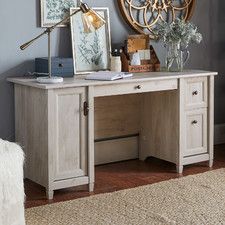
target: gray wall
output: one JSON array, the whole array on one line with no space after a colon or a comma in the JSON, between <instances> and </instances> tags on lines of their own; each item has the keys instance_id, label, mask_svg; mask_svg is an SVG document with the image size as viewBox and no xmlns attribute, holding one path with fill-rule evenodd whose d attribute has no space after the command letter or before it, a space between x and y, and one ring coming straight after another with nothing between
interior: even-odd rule
<instances>
[{"instance_id":1,"label":"gray wall","mask_svg":"<svg viewBox=\"0 0 225 225\"><path fill-rule=\"evenodd\" d=\"M36 57L42 57L47 55L47 41L45 36L25 51L20 51L19 46L41 32L42 28L38 28L39 20L39 0L28 0L12 1L0 0L0 25L1 29L0 36L0 137L11 140L14 140L14 117L13 86L6 81L6 78L12 76L22 76L28 71L34 71L34 66L33 59ZM225 21L225 17L222 13L225 8L225 1L220 1L220 8L216 9L219 4L217 0L197 0L197 7L194 15L193 20L199 27L204 36L204 40L200 46L192 46L191 51L191 59L188 65L189 68L196 68L208 70L219 70L221 76L217 78L216 86L215 109L215 119L216 123L225 123L225 105L223 99L225 95L224 90L224 86L225 82L222 75L225 68L225 33L224 29L218 29L219 26L224 25ZM93 1L89 0L87 2L92 6L105 7L109 7L110 11L112 43L122 43L126 38L127 34L132 34L133 32L125 23L119 14L117 0L97 0ZM62 28L54 31L53 38L53 56L71 56L71 52L70 33L68 28ZM162 62L165 50L158 44L154 44Z\"/></svg>"}]
</instances>

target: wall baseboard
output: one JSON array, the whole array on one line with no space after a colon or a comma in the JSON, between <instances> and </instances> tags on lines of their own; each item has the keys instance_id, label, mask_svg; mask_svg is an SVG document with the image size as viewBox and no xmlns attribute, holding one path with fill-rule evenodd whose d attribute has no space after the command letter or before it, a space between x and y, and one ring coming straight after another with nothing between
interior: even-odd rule
<instances>
[{"instance_id":1,"label":"wall baseboard","mask_svg":"<svg viewBox=\"0 0 225 225\"><path fill-rule=\"evenodd\" d=\"M215 124L214 131L214 144L224 144L225 142L225 123L223 124Z\"/></svg>"},{"instance_id":2,"label":"wall baseboard","mask_svg":"<svg viewBox=\"0 0 225 225\"><path fill-rule=\"evenodd\" d=\"M99 165L114 162L126 160L134 159L138 158L138 136L134 136L134 137L121 138L110 140L95 142L95 165Z\"/></svg>"}]
</instances>

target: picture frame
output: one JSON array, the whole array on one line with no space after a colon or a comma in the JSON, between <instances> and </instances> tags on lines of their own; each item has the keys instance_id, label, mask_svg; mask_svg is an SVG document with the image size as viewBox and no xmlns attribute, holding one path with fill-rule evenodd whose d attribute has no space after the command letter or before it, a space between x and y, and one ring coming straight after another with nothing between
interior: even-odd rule
<instances>
[{"instance_id":1,"label":"picture frame","mask_svg":"<svg viewBox=\"0 0 225 225\"><path fill-rule=\"evenodd\" d=\"M66 17L69 13L71 7L77 7L78 1L79 0L40 0L40 4L41 20L41 27L50 27L52 26ZM68 24L68 22L57 26L60 27L66 27Z\"/></svg>"},{"instance_id":2,"label":"picture frame","mask_svg":"<svg viewBox=\"0 0 225 225\"><path fill-rule=\"evenodd\" d=\"M84 33L84 30L82 22L82 13L80 12L76 14L70 18L71 22L71 28L72 50L73 54L74 74L76 75L85 74L97 71L104 70L110 70L110 64L111 42L110 32L109 13L109 9L104 7L104 8L101 7L92 9L105 19L106 24L97 30L91 33ZM79 8L71 8L70 11L71 14Z\"/></svg>"}]
</instances>

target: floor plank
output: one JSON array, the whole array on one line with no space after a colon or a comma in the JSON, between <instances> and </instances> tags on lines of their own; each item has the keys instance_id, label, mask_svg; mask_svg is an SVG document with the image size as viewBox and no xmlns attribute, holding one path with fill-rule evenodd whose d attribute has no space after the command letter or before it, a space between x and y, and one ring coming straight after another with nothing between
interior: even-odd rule
<instances>
[{"instance_id":1,"label":"floor plank","mask_svg":"<svg viewBox=\"0 0 225 225\"><path fill-rule=\"evenodd\" d=\"M25 186L26 200L25 204L26 208L57 202L79 198L89 196L95 194L111 192L128 188L138 187L137 186L150 184L166 180L188 175L200 173L208 171L214 169L225 167L225 145L219 145L215 147L215 159L213 168L210 169L207 165L207 163L200 163L192 165L185 166L183 175L176 174L176 169L174 164L167 162L154 158L149 158L144 162L137 160L132 160L123 162L108 164L106 165L96 166L96 180L94 193L89 193L86 186L77 187L60 190L55 191L54 198L53 200L46 200L45 189L39 185L29 180L25 179Z\"/></svg>"}]
</instances>

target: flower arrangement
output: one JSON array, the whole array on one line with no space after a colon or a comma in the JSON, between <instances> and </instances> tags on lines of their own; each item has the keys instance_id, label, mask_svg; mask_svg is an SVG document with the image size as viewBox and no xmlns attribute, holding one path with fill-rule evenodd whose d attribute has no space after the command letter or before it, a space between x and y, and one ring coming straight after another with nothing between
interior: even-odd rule
<instances>
[{"instance_id":1,"label":"flower arrangement","mask_svg":"<svg viewBox=\"0 0 225 225\"><path fill-rule=\"evenodd\" d=\"M168 23L164 21L160 22L156 28L155 27L154 32L157 38L162 41L167 49L166 59L165 62L167 71L183 71L184 66L188 60L190 55L189 51L187 49L190 43L200 43L202 40L202 35L198 30L197 26L189 22L185 22L184 20L177 18L171 23Z\"/></svg>"},{"instance_id":2,"label":"flower arrangement","mask_svg":"<svg viewBox=\"0 0 225 225\"><path fill-rule=\"evenodd\" d=\"M190 22L186 22L182 19L176 18L172 23L168 23L164 21L158 24L158 25L154 30L154 32L157 38L163 41L164 44L176 43L180 43L180 44L183 48L187 48L187 46L191 43L200 43L202 40L202 34L198 32L198 30L197 26Z\"/></svg>"}]
</instances>

